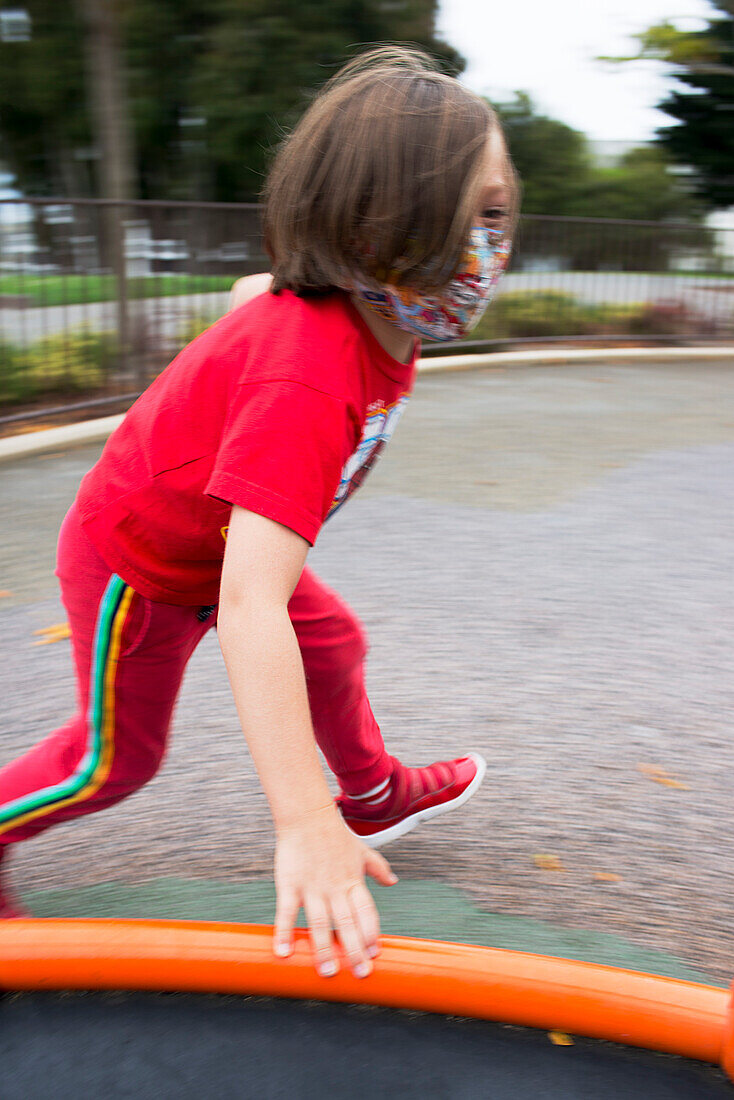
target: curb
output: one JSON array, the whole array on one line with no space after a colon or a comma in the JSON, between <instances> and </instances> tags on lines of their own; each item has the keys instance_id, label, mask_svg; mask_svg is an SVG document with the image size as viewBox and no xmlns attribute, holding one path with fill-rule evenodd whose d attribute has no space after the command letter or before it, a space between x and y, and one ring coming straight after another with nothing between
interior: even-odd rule
<instances>
[{"instance_id":1,"label":"curb","mask_svg":"<svg viewBox=\"0 0 734 1100\"><path fill-rule=\"evenodd\" d=\"M699 346L666 348L654 347L630 348L595 348L589 349L567 348L552 351L547 349L535 352L526 350L514 352L473 354L424 358L419 361L420 373L513 366L571 365L591 363L648 361L671 362L676 361L730 359L734 362L734 346Z\"/></svg>"},{"instance_id":2,"label":"curb","mask_svg":"<svg viewBox=\"0 0 734 1100\"><path fill-rule=\"evenodd\" d=\"M106 440L124 418L124 414L45 429L32 433L0 439L0 462L20 458L71 446Z\"/></svg>"},{"instance_id":3,"label":"curb","mask_svg":"<svg viewBox=\"0 0 734 1100\"><path fill-rule=\"evenodd\" d=\"M419 360L418 369L421 374L430 374L501 368L512 366L574 365L644 361L671 362L697 360L734 360L734 346L718 347L704 347L579 349L571 348L555 351L488 353L424 358ZM66 447L104 441L123 420L124 414L45 429L38 432L0 439L0 462L26 457Z\"/></svg>"}]
</instances>

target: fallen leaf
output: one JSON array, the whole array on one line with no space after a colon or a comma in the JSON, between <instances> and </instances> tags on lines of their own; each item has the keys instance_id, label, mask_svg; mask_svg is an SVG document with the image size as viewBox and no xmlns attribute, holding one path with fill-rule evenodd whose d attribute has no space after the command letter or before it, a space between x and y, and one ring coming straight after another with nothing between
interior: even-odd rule
<instances>
[{"instance_id":1,"label":"fallen leaf","mask_svg":"<svg viewBox=\"0 0 734 1100\"><path fill-rule=\"evenodd\" d=\"M658 766L642 764L638 764L638 769L641 773L646 775L653 781L670 788L684 790L690 790L691 788L673 777L664 769Z\"/></svg>"},{"instance_id":2,"label":"fallen leaf","mask_svg":"<svg viewBox=\"0 0 734 1100\"><path fill-rule=\"evenodd\" d=\"M685 790L691 790L690 786L668 776L655 776L657 777L652 777L655 782L670 788Z\"/></svg>"},{"instance_id":3,"label":"fallen leaf","mask_svg":"<svg viewBox=\"0 0 734 1100\"><path fill-rule=\"evenodd\" d=\"M68 622L52 624L51 626L34 631L33 634L43 636L37 641L31 644L37 646L51 644L68 638L72 635Z\"/></svg>"},{"instance_id":4,"label":"fallen leaf","mask_svg":"<svg viewBox=\"0 0 734 1100\"><path fill-rule=\"evenodd\" d=\"M548 1037L553 1045L566 1046L574 1045L574 1041L572 1037L566 1033L559 1031L548 1031Z\"/></svg>"},{"instance_id":5,"label":"fallen leaf","mask_svg":"<svg viewBox=\"0 0 734 1100\"><path fill-rule=\"evenodd\" d=\"M543 870L564 872L566 869L558 856L553 854L534 854L533 861L536 867Z\"/></svg>"},{"instance_id":6,"label":"fallen leaf","mask_svg":"<svg viewBox=\"0 0 734 1100\"><path fill-rule=\"evenodd\" d=\"M612 883L621 881L621 876L615 873L599 872L595 872L593 876L594 881L602 883Z\"/></svg>"}]
</instances>

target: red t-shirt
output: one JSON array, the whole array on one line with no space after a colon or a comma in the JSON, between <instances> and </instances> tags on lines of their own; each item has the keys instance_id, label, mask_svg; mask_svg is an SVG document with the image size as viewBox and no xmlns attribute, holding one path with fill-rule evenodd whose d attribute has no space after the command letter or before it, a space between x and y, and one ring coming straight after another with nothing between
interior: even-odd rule
<instances>
[{"instance_id":1,"label":"red t-shirt","mask_svg":"<svg viewBox=\"0 0 734 1100\"><path fill-rule=\"evenodd\" d=\"M321 525L361 482L392 433L412 387L416 359L402 365L383 349L346 295L340 291L322 298L301 298L287 291L261 295L224 317L183 350L133 406L109 440L97 464L82 481L77 502L83 527L109 568L147 598L174 604L214 604L218 597L227 526L232 504L253 511L287 526L313 544Z\"/></svg>"}]
</instances>

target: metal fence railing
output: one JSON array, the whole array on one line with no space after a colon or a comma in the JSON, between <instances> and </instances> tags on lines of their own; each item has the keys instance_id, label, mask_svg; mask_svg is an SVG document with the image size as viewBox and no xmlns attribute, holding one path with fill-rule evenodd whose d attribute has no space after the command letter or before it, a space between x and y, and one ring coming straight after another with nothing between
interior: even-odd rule
<instances>
[{"instance_id":1,"label":"metal fence railing","mask_svg":"<svg viewBox=\"0 0 734 1100\"><path fill-rule=\"evenodd\" d=\"M103 200L16 200L0 200L0 422L47 413L50 405L99 407L125 402L147 384L184 344L226 310L229 288L237 276L266 269L257 205L160 202L121 203ZM495 302L472 337L472 348L541 340L654 340L675 341L728 339L734 334L734 232L693 225L524 215L519 226L511 265ZM442 354L446 349L435 345L427 353Z\"/></svg>"}]
</instances>

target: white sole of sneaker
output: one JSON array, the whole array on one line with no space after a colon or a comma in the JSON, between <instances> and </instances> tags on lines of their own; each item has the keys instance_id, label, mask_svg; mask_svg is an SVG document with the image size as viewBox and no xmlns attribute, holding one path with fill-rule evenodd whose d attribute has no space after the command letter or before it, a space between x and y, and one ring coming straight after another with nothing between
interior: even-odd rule
<instances>
[{"instance_id":1,"label":"white sole of sneaker","mask_svg":"<svg viewBox=\"0 0 734 1100\"><path fill-rule=\"evenodd\" d=\"M486 770L486 761L481 755L474 753L467 753L467 757L475 762L477 768L477 772L474 778L460 796L446 803L420 811L404 819L397 824L376 835L368 837L357 837L370 848L377 849L403 836L421 824L426 823L443 814L460 807L470 799L482 783Z\"/></svg>"}]
</instances>

